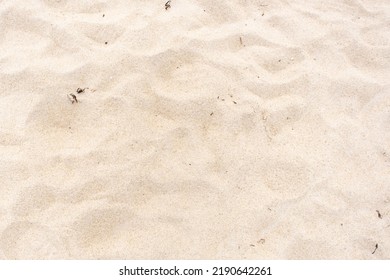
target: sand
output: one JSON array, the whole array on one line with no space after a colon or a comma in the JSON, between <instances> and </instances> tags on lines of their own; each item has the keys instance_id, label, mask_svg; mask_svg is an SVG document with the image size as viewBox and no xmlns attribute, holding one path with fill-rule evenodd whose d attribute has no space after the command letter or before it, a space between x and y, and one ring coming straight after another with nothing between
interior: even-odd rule
<instances>
[{"instance_id":1,"label":"sand","mask_svg":"<svg viewBox=\"0 0 390 280\"><path fill-rule=\"evenodd\" d=\"M390 259L390 2L386 0L276 1L235 0L231 1L173 0L167 10L163 1L2 0L0 8L0 259Z\"/></svg>"}]
</instances>

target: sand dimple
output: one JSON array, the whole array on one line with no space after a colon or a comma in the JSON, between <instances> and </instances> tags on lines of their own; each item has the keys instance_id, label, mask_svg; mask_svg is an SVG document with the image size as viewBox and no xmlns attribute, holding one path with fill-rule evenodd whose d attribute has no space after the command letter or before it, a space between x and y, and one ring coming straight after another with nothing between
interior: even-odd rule
<instances>
[{"instance_id":1,"label":"sand dimple","mask_svg":"<svg viewBox=\"0 0 390 280\"><path fill-rule=\"evenodd\" d=\"M296 122L300 121L302 114L304 106L297 104L290 104L286 105L282 105L280 109L278 108L271 111L263 111L263 115L264 129L266 133L270 140L279 134L286 129L287 133L292 132L293 126ZM273 107L278 107L281 105L273 105Z\"/></svg>"},{"instance_id":2,"label":"sand dimple","mask_svg":"<svg viewBox=\"0 0 390 280\"><path fill-rule=\"evenodd\" d=\"M302 196L310 189L311 185L311 177L312 175L308 166L303 162L297 161L293 162L280 160L264 159L262 175L263 180L266 187L273 191L278 198L286 200L287 199L294 199Z\"/></svg>"},{"instance_id":3,"label":"sand dimple","mask_svg":"<svg viewBox=\"0 0 390 280\"><path fill-rule=\"evenodd\" d=\"M67 258L68 254L65 244L52 230L40 224L24 221L26 222L15 222L10 224L2 233L0 237L0 246L4 253L7 259L50 259Z\"/></svg>"},{"instance_id":4,"label":"sand dimple","mask_svg":"<svg viewBox=\"0 0 390 280\"><path fill-rule=\"evenodd\" d=\"M378 24L371 26L362 28L360 34L361 32L362 39L368 44L379 47L385 47L390 45L390 40L388 32L389 26L388 22L387 24Z\"/></svg>"},{"instance_id":5,"label":"sand dimple","mask_svg":"<svg viewBox=\"0 0 390 280\"><path fill-rule=\"evenodd\" d=\"M278 81L274 83L264 83L263 77L258 76L258 79L255 80L251 79L246 82L246 87L254 94L258 96L267 100L279 97L286 95L298 95L303 96L309 93L309 79L304 76L300 76L290 80L284 81Z\"/></svg>"},{"instance_id":6,"label":"sand dimple","mask_svg":"<svg viewBox=\"0 0 390 280\"><path fill-rule=\"evenodd\" d=\"M106 8L107 8L107 4L102 1L87 1L79 3L80 2L69 0L43 0L44 3L48 8L53 9L59 11L64 11L74 13L96 13L102 11Z\"/></svg>"},{"instance_id":7,"label":"sand dimple","mask_svg":"<svg viewBox=\"0 0 390 280\"><path fill-rule=\"evenodd\" d=\"M386 76L385 76L381 69L389 69L390 65L389 59L385 59L390 56L390 48L375 48L373 49L363 45L353 42L347 46L343 50L343 52L352 65L367 75L374 76L378 77L379 74L384 80Z\"/></svg>"},{"instance_id":8,"label":"sand dimple","mask_svg":"<svg viewBox=\"0 0 390 280\"><path fill-rule=\"evenodd\" d=\"M110 236L116 231L125 229L126 221L130 221L133 217L132 213L126 209L113 207L101 207L103 208L88 210L84 212L72 223L71 227L73 230L72 235L67 237L69 243L73 245L74 255L79 253L79 248L83 248L83 250L93 250L102 246L107 246L111 241Z\"/></svg>"},{"instance_id":9,"label":"sand dimple","mask_svg":"<svg viewBox=\"0 0 390 280\"><path fill-rule=\"evenodd\" d=\"M82 183L78 183L70 188L66 189L63 193L59 198L59 200L68 203L76 204L91 200L96 200L103 199L107 196L108 190L111 186L108 180L103 177L97 177L92 180Z\"/></svg>"},{"instance_id":10,"label":"sand dimple","mask_svg":"<svg viewBox=\"0 0 390 280\"><path fill-rule=\"evenodd\" d=\"M89 39L92 40L92 43L98 43L103 47L106 41L109 45L114 44L120 37L124 33L125 29L116 25L112 24L111 25L105 24L98 25L95 23L82 23L75 26L78 30Z\"/></svg>"},{"instance_id":11,"label":"sand dimple","mask_svg":"<svg viewBox=\"0 0 390 280\"><path fill-rule=\"evenodd\" d=\"M329 247L334 245L324 240L297 239L299 240L293 240L292 244L288 247L287 252L287 258L291 260L295 260L326 259L333 259L338 257L334 253L333 255L329 253ZM338 256L341 257L343 253L339 253ZM342 248L339 249L342 251Z\"/></svg>"},{"instance_id":12,"label":"sand dimple","mask_svg":"<svg viewBox=\"0 0 390 280\"><path fill-rule=\"evenodd\" d=\"M359 116L364 124L366 130L370 132L370 137L375 144L386 153L390 153L390 149L389 145L390 141L390 90L382 90L373 97L362 109Z\"/></svg>"},{"instance_id":13,"label":"sand dimple","mask_svg":"<svg viewBox=\"0 0 390 280\"><path fill-rule=\"evenodd\" d=\"M56 196L52 188L45 185L32 185L21 191L21 192L18 196L18 200L16 201L13 210L16 216L27 217L31 215L38 214L43 211L47 208L51 206L56 200Z\"/></svg>"}]
</instances>

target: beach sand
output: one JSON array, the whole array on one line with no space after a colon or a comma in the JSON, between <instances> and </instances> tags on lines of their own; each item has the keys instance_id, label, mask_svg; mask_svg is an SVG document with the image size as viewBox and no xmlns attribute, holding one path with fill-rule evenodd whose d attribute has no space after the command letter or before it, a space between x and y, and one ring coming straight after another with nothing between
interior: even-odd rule
<instances>
[{"instance_id":1,"label":"beach sand","mask_svg":"<svg viewBox=\"0 0 390 280\"><path fill-rule=\"evenodd\" d=\"M173 0L166 10L165 1L88 0L2 0L0 8L0 259L390 259L390 2L386 0L275 1L235 0L231 1Z\"/></svg>"}]
</instances>

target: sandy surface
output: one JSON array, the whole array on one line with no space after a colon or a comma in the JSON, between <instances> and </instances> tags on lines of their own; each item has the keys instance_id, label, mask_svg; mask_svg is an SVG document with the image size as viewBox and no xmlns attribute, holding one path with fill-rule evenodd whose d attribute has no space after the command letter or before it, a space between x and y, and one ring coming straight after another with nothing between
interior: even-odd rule
<instances>
[{"instance_id":1,"label":"sandy surface","mask_svg":"<svg viewBox=\"0 0 390 280\"><path fill-rule=\"evenodd\" d=\"M389 0L351 1L249 1L172 0L170 9L165 10L165 1L2 0L0 4L0 258L5 259L204 259L390 259L390 4ZM79 102L71 103L67 96L73 93ZM77 88L86 88L84 92L76 93Z\"/></svg>"}]
</instances>

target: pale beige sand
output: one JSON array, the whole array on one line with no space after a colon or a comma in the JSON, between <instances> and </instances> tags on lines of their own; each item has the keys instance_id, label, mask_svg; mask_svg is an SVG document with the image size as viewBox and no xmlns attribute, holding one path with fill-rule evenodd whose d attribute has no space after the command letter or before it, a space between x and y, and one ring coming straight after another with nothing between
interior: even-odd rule
<instances>
[{"instance_id":1,"label":"pale beige sand","mask_svg":"<svg viewBox=\"0 0 390 280\"><path fill-rule=\"evenodd\" d=\"M390 4L389 0L247 1L172 0L170 9L164 10L165 1L88 0L2 0L0 7L0 259L127 259L131 258L186 259L390 259ZM72 104L66 96L73 92L80 102ZM77 87L88 87L83 94L76 94Z\"/></svg>"}]
</instances>

